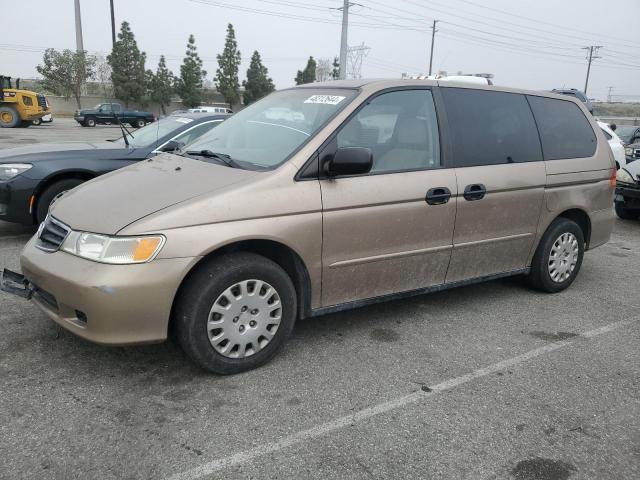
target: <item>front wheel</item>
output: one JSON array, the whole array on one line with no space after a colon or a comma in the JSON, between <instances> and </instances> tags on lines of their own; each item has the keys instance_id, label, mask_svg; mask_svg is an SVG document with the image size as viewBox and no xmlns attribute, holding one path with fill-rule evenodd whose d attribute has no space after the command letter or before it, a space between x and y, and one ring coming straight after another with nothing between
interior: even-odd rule
<instances>
[{"instance_id":1,"label":"front wheel","mask_svg":"<svg viewBox=\"0 0 640 480\"><path fill-rule=\"evenodd\" d=\"M640 210L636 209L630 209L625 207L619 203L615 203L615 210L618 217L625 220L633 220L637 219L640 215Z\"/></svg>"},{"instance_id":2,"label":"front wheel","mask_svg":"<svg viewBox=\"0 0 640 480\"><path fill-rule=\"evenodd\" d=\"M585 245L584 236L581 228L574 222L566 218L560 217L553 221L541 239L533 259L529 276L529 280L532 286L539 290L551 293L555 293L563 290L570 286L575 279L580 269L584 254Z\"/></svg>"},{"instance_id":3,"label":"front wheel","mask_svg":"<svg viewBox=\"0 0 640 480\"><path fill-rule=\"evenodd\" d=\"M258 367L269 361L280 349L293 329L296 313L296 300L295 289L289 276L278 264L260 255L243 252L221 256L208 261L191 274L182 287L174 310L173 323L178 342L190 358L203 368L218 374L235 374Z\"/></svg>"},{"instance_id":4,"label":"front wheel","mask_svg":"<svg viewBox=\"0 0 640 480\"><path fill-rule=\"evenodd\" d=\"M141 128L145 126L146 124L145 120L143 119L138 119L137 121L136 119L135 126L137 128Z\"/></svg>"},{"instance_id":5,"label":"front wheel","mask_svg":"<svg viewBox=\"0 0 640 480\"><path fill-rule=\"evenodd\" d=\"M95 127L96 125L96 120L93 118L87 118L86 120L85 118L84 125L87 127Z\"/></svg>"}]
</instances>

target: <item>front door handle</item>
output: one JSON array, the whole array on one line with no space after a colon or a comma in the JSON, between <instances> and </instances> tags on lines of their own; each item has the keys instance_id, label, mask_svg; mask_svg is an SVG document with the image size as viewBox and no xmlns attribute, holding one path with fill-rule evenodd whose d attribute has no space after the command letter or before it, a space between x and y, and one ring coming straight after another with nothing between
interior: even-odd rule
<instances>
[{"instance_id":1,"label":"front door handle","mask_svg":"<svg viewBox=\"0 0 640 480\"><path fill-rule=\"evenodd\" d=\"M446 187L436 187L428 190L426 196L425 201L430 205L437 205L446 204L449 200L451 196L451 191Z\"/></svg>"},{"instance_id":2,"label":"front door handle","mask_svg":"<svg viewBox=\"0 0 640 480\"><path fill-rule=\"evenodd\" d=\"M486 189L485 185L481 184L472 184L465 187L463 195L466 200L469 201L479 200L483 198L486 193Z\"/></svg>"}]
</instances>

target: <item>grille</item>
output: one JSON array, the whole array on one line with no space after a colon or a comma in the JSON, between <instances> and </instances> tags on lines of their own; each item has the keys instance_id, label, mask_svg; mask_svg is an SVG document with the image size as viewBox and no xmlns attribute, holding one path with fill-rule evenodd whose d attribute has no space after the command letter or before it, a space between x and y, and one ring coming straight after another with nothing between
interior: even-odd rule
<instances>
[{"instance_id":1,"label":"grille","mask_svg":"<svg viewBox=\"0 0 640 480\"><path fill-rule=\"evenodd\" d=\"M37 99L38 105L44 109L47 109L47 102L45 96L41 94L37 94Z\"/></svg>"},{"instance_id":2,"label":"grille","mask_svg":"<svg viewBox=\"0 0 640 480\"><path fill-rule=\"evenodd\" d=\"M57 251L70 231L70 228L59 221L48 215L38 231L38 239L36 246L42 250L50 252Z\"/></svg>"}]
</instances>

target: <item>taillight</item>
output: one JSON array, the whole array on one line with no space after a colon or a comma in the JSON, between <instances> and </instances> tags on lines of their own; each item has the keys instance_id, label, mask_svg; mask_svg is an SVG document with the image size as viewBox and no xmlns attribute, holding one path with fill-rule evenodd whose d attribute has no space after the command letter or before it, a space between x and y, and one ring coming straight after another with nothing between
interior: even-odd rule
<instances>
[{"instance_id":1,"label":"taillight","mask_svg":"<svg viewBox=\"0 0 640 480\"><path fill-rule=\"evenodd\" d=\"M612 168L610 180L610 186L611 188L615 188L616 186L616 181L617 171L615 167L613 168Z\"/></svg>"}]
</instances>

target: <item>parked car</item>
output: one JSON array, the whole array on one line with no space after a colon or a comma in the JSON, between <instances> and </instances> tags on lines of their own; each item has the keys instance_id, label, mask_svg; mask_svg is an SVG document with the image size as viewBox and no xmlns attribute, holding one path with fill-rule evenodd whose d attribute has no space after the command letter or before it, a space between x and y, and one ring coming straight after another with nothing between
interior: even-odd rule
<instances>
[{"instance_id":1,"label":"parked car","mask_svg":"<svg viewBox=\"0 0 640 480\"><path fill-rule=\"evenodd\" d=\"M168 117L129 134L123 130L124 136L116 140L97 143L81 143L39 144L0 150L0 220L28 225L41 223L45 218L50 204L60 193L71 189L92 178L150 157L160 152L173 151L194 140L221 122L227 115L188 114L183 116Z\"/></svg>"},{"instance_id":2,"label":"parked car","mask_svg":"<svg viewBox=\"0 0 640 480\"><path fill-rule=\"evenodd\" d=\"M52 206L50 214L20 255L23 276L7 271L4 286L29 297L53 320L83 338L103 344L132 344L163 341L171 330L186 353L203 368L226 375L263 365L278 352L298 319L497 278L525 274L533 286L545 292L561 292L577 278L585 251L606 243L612 232L615 164L603 133L582 103L569 97L539 92L423 80L353 80L310 84L276 92L242 110L177 154L165 154L94 180L64 194ZM267 116L271 109L284 107L299 114L273 120Z\"/></svg>"},{"instance_id":3,"label":"parked car","mask_svg":"<svg viewBox=\"0 0 640 480\"><path fill-rule=\"evenodd\" d=\"M563 88L561 89L553 89L552 92L558 94L572 96L576 98L582 102L586 105L588 111L593 115L593 106L591 102L587 96L581 91L574 88L568 89Z\"/></svg>"},{"instance_id":4,"label":"parked car","mask_svg":"<svg viewBox=\"0 0 640 480\"><path fill-rule=\"evenodd\" d=\"M192 108L188 110L191 113L226 113L230 114L234 112L230 108L215 106L200 106L198 107Z\"/></svg>"},{"instance_id":5,"label":"parked car","mask_svg":"<svg viewBox=\"0 0 640 480\"><path fill-rule=\"evenodd\" d=\"M602 130L608 142L614 156L616 163L616 168L618 169L625 166L627 162L625 156L625 149L624 145L622 141L617 135L613 129L607 124L603 122L597 121L598 124Z\"/></svg>"},{"instance_id":6,"label":"parked car","mask_svg":"<svg viewBox=\"0 0 640 480\"><path fill-rule=\"evenodd\" d=\"M640 126L626 125L617 125L616 133L625 145L625 154L627 163L640 159Z\"/></svg>"},{"instance_id":7,"label":"parked car","mask_svg":"<svg viewBox=\"0 0 640 480\"><path fill-rule=\"evenodd\" d=\"M40 118L32 120L31 123L36 126L40 125L43 123L49 123L53 122L53 116L50 112L50 114L44 116Z\"/></svg>"},{"instance_id":8,"label":"parked car","mask_svg":"<svg viewBox=\"0 0 640 480\"><path fill-rule=\"evenodd\" d=\"M119 123L128 124L132 127L137 128L142 128L148 123L154 122L156 119L154 114L150 112L142 112L135 110L126 110L118 103L104 103L96 105L93 109L87 109L75 110L74 118L82 127L94 127L98 124L115 124Z\"/></svg>"},{"instance_id":9,"label":"parked car","mask_svg":"<svg viewBox=\"0 0 640 480\"><path fill-rule=\"evenodd\" d=\"M616 213L621 219L630 220L638 219L640 216L640 162L632 162L619 170L617 176L617 182L615 200L615 209Z\"/></svg>"}]
</instances>

